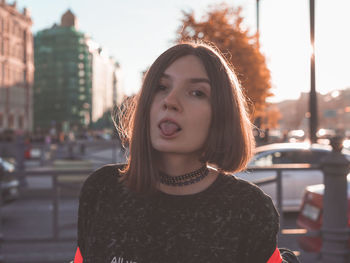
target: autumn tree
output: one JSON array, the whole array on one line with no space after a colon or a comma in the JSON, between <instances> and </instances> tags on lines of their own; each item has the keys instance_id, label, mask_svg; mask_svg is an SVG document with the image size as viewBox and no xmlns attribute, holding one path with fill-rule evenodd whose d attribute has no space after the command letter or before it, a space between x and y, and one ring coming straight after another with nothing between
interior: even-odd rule
<instances>
[{"instance_id":1,"label":"autumn tree","mask_svg":"<svg viewBox=\"0 0 350 263\"><path fill-rule=\"evenodd\" d=\"M265 113L264 120L262 128L269 129L275 129L279 128L279 121L281 120L282 116L280 111L277 106L273 105L270 105L266 108Z\"/></svg>"},{"instance_id":2,"label":"autumn tree","mask_svg":"<svg viewBox=\"0 0 350 263\"><path fill-rule=\"evenodd\" d=\"M189 40L200 40L212 42L216 45L225 56L228 61L232 64L245 93L250 103L250 108L252 115L252 119L259 117L263 117L264 113L266 98L272 95L269 91L271 87L270 72L267 67L264 55L260 52L258 43L257 34L250 35L247 29L243 28L243 18L241 15L241 8L232 8L224 4L210 7L201 20L196 20L194 11L188 12L183 11L183 16L182 23L177 32L177 42Z\"/></svg>"}]
</instances>

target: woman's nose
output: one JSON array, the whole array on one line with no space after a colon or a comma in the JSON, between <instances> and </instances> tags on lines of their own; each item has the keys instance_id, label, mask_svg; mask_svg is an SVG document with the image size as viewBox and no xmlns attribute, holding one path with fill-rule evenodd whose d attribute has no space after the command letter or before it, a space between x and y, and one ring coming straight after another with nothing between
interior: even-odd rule
<instances>
[{"instance_id":1,"label":"woman's nose","mask_svg":"<svg viewBox=\"0 0 350 263\"><path fill-rule=\"evenodd\" d=\"M171 110L180 111L181 109L181 104L179 100L179 95L177 91L173 89L173 90L170 91L164 99L163 104L163 108L167 110Z\"/></svg>"}]
</instances>

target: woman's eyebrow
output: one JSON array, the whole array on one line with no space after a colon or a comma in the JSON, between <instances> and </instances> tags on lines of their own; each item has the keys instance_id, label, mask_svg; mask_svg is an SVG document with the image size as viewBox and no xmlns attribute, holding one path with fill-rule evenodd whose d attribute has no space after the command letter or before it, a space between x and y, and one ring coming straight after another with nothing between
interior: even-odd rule
<instances>
[{"instance_id":1,"label":"woman's eyebrow","mask_svg":"<svg viewBox=\"0 0 350 263\"><path fill-rule=\"evenodd\" d=\"M170 75L166 74L167 73L162 73L160 77L160 79L163 78L167 79L171 79Z\"/></svg>"},{"instance_id":2,"label":"woman's eyebrow","mask_svg":"<svg viewBox=\"0 0 350 263\"><path fill-rule=\"evenodd\" d=\"M211 84L208 78L191 78L187 81L194 84L196 83L200 83L203 82L209 84L209 85ZM162 73L161 77L160 75L160 78L171 79L171 76L165 73Z\"/></svg>"},{"instance_id":3,"label":"woman's eyebrow","mask_svg":"<svg viewBox=\"0 0 350 263\"><path fill-rule=\"evenodd\" d=\"M188 81L191 83L195 83L193 84L197 83L201 83L203 82L208 84L211 85L210 81L208 80L210 79L204 78L192 78Z\"/></svg>"}]
</instances>

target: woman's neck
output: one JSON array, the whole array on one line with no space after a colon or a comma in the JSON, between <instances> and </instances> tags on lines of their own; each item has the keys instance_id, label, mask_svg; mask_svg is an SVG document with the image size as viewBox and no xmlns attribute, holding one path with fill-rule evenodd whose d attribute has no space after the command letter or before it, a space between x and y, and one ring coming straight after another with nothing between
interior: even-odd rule
<instances>
[{"instance_id":1,"label":"woman's neck","mask_svg":"<svg viewBox=\"0 0 350 263\"><path fill-rule=\"evenodd\" d=\"M159 169L163 172L170 176L176 176L192 172L193 171L198 169L204 165L200 162L198 156L194 156L171 154L163 154L160 156L159 165Z\"/></svg>"},{"instance_id":2,"label":"woman's neck","mask_svg":"<svg viewBox=\"0 0 350 263\"><path fill-rule=\"evenodd\" d=\"M170 176L177 176L192 172L198 169L204 165L200 162L198 156L189 156L169 154L162 154L159 164L159 169L163 172ZM184 186L174 186L162 184L159 185L159 190L168 194L177 195L186 195L198 193L204 190L210 186L216 179L218 174L216 170L209 169L209 174L202 180L196 183Z\"/></svg>"}]
</instances>

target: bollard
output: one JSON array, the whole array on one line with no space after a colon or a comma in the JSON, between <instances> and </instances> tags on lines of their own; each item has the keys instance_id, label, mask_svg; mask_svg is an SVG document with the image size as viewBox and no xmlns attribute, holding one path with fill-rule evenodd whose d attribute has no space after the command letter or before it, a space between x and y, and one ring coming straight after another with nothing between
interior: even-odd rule
<instances>
[{"instance_id":1,"label":"bollard","mask_svg":"<svg viewBox=\"0 0 350 263\"><path fill-rule=\"evenodd\" d=\"M322 160L321 166L324 174L324 182L325 188L323 200L323 225L321 230L322 236L322 240L321 259L323 263L342 263L349 262L349 233L347 213L348 206L347 193L347 175L349 172L349 162L341 152L342 147L341 145L342 141L339 137L332 140L333 152Z\"/></svg>"},{"instance_id":2,"label":"bollard","mask_svg":"<svg viewBox=\"0 0 350 263\"><path fill-rule=\"evenodd\" d=\"M20 187L22 187L22 188L27 186L27 182L25 176L22 174L24 174L25 166L25 144L24 137L21 135L20 135L16 137L16 168L20 175L19 178Z\"/></svg>"},{"instance_id":3,"label":"bollard","mask_svg":"<svg viewBox=\"0 0 350 263\"><path fill-rule=\"evenodd\" d=\"M85 147L86 149L85 144L83 141L80 145L80 153L83 157L85 154Z\"/></svg>"},{"instance_id":4,"label":"bollard","mask_svg":"<svg viewBox=\"0 0 350 263\"><path fill-rule=\"evenodd\" d=\"M0 263L3 263L4 262L4 258L2 253L3 239L3 234L2 230L3 232L2 221L2 198L1 183L1 179L0 181ZM0 171L0 176L2 176L5 174L1 174L1 169Z\"/></svg>"},{"instance_id":5,"label":"bollard","mask_svg":"<svg viewBox=\"0 0 350 263\"><path fill-rule=\"evenodd\" d=\"M68 144L68 159L73 160L74 158L74 147L73 142L69 141Z\"/></svg>"}]
</instances>

